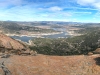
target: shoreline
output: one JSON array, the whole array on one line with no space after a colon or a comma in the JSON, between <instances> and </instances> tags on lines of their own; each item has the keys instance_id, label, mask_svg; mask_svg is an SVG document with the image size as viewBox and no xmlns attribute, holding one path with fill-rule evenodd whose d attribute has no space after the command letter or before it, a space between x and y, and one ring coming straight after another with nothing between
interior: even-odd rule
<instances>
[{"instance_id":1,"label":"shoreline","mask_svg":"<svg viewBox=\"0 0 100 75\"><path fill-rule=\"evenodd\" d=\"M25 35L21 34L23 35L13 34L5 34L8 36L14 36L25 37L23 36L32 37L41 37L47 35L51 35L60 34L64 32L55 32L57 33L53 32L55 33L43 33L35 34Z\"/></svg>"},{"instance_id":2,"label":"shoreline","mask_svg":"<svg viewBox=\"0 0 100 75\"><path fill-rule=\"evenodd\" d=\"M6 34L6 35L11 37L11 36L18 36L18 37L36 37L36 38L45 38L42 36L55 35L55 34L60 34L65 32L57 32L57 33L40 33L40 34L31 34L31 35L17 35L17 34ZM65 35L67 36L68 34L69 36L74 37L74 36L79 36L83 34L78 34L78 33L76 33L74 31L71 31L67 30ZM32 42L30 38L27 42L20 39L14 39L25 43L29 45L32 45ZM60 37L60 38L64 38L64 37ZM58 38L59 38L59 37Z\"/></svg>"},{"instance_id":3,"label":"shoreline","mask_svg":"<svg viewBox=\"0 0 100 75\"><path fill-rule=\"evenodd\" d=\"M74 36L79 36L83 34L76 33L73 31L66 30L68 31L65 31L69 34L67 35Z\"/></svg>"}]
</instances>

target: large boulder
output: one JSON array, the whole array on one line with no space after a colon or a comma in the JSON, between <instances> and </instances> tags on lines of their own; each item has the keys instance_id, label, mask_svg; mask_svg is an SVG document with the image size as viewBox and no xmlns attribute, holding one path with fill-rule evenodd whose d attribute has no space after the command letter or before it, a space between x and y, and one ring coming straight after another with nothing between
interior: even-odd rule
<instances>
[{"instance_id":1,"label":"large boulder","mask_svg":"<svg viewBox=\"0 0 100 75\"><path fill-rule=\"evenodd\" d=\"M21 50L19 49L24 49L25 48L22 44L15 40L1 33L0 34L0 46L1 48L12 49L19 50L17 49Z\"/></svg>"},{"instance_id":2,"label":"large boulder","mask_svg":"<svg viewBox=\"0 0 100 75\"><path fill-rule=\"evenodd\" d=\"M27 47L22 43L16 40L5 35L1 33L0 34L0 53L11 53L18 54L19 51L26 51L27 49Z\"/></svg>"},{"instance_id":3,"label":"large boulder","mask_svg":"<svg viewBox=\"0 0 100 75\"><path fill-rule=\"evenodd\" d=\"M0 34L0 56L3 58L10 57L7 55L11 54L18 55L26 55L24 56L28 55L32 55L36 56L37 54L37 52L35 51L30 50L28 46L29 45L27 45L24 43L20 41L18 41L5 35L1 33Z\"/></svg>"},{"instance_id":4,"label":"large boulder","mask_svg":"<svg viewBox=\"0 0 100 75\"><path fill-rule=\"evenodd\" d=\"M91 52L89 52L88 55L93 55L93 53Z\"/></svg>"},{"instance_id":5,"label":"large boulder","mask_svg":"<svg viewBox=\"0 0 100 75\"><path fill-rule=\"evenodd\" d=\"M92 52L95 54L100 54L100 48L98 48L94 51Z\"/></svg>"}]
</instances>

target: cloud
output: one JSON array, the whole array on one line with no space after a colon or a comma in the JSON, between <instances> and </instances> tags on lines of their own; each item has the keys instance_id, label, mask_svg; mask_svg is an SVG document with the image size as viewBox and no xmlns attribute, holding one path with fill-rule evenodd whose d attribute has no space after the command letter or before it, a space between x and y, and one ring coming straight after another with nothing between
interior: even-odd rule
<instances>
[{"instance_id":1,"label":"cloud","mask_svg":"<svg viewBox=\"0 0 100 75\"><path fill-rule=\"evenodd\" d=\"M85 14L92 14L92 12L72 12L76 14L82 14L80 15Z\"/></svg>"},{"instance_id":2,"label":"cloud","mask_svg":"<svg viewBox=\"0 0 100 75\"><path fill-rule=\"evenodd\" d=\"M95 0L77 0L77 3L81 5L85 5L83 6L88 5L89 5L95 2Z\"/></svg>"},{"instance_id":3,"label":"cloud","mask_svg":"<svg viewBox=\"0 0 100 75\"><path fill-rule=\"evenodd\" d=\"M77 18L77 22L79 20L83 21L87 18L86 20L88 20L88 17L93 16L96 14L96 15L100 15L96 13L100 7L100 0L0 0L0 7L3 7L1 8L0 9L0 19L3 20L9 20L30 21L35 21L46 20L44 21L49 20L47 21L51 20L58 21L56 20L63 21L64 20L69 21L74 20L74 22ZM82 19L83 17L84 19Z\"/></svg>"},{"instance_id":4,"label":"cloud","mask_svg":"<svg viewBox=\"0 0 100 75\"><path fill-rule=\"evenodd\" d=\"M30 8L32 7L28 5L24 6L15 6L11 8L7 9L0 9L0 19L3 20L20 20L18 21L23 20L30 20L31 18L31 21L33 17L33 20L36 16L34 18L34 14L37 15L35 13L38 11L34 8ZM32 12L32 10L33 10L33 11Z\"/></svg>"},{"instance_id":5,"label":"cloud","mask_svg":"<svg viewBox=\"0 0 100 75\"><path fill-rule=\"evenodd\" d=\"M98 19L99 17L100 19L100 11L99 11L93 16Z\"/></svg>"},{"instance_id":6,"label":"cloud","mask_svg":"<svg viewBox=\"0 0 100 75\"><path fill-rule=\"evenodd\" d=\"M96 8L100 9L100 2L95 3L93 4Z\"/></svg>"},{"instance_id":7,"label":"cloud","mask_svg":"<svg viewBox=\"0 0 100 75\"><path fill-rule=\"evenodd\" d=\"M98 9L86 7L87 8L79 7L73 7L73 9L77 9L80 10L78 9L85 10L98 10Z\"/></svg>"},{"instance_id":8,"label":"cloud","mask_svg":"<svg viewBox=\"0 0 100 75\"><path fill-rule=\"evenodd\" d=\"M53 7L48 8L48 10L53 11L60 11L64 9L62 8L57 6L53 6Z\"/></svg>"},{"instance_id":9,"label":"cloud","mask_svg":"<svg viewBox=\"0 0 100 75\"><path fill-rule=\"evenodd\" d=\"M100 9L100 0L76 0L78 4L82 5L83 6L91 6L95 8Z\"/></svg>"},{"instance_id":10,"label":"cloud","mask_svg":"<svg viewBox=\"0 0 100 75\"><path fill-rule=\"evenodd\" d=\"M40 8L34 7L30 5L26 5L22 6L15 6L8 9L9 8L5 9L0 9L0 20L9 20L24 21L31 21L46 20L59 20L57 18L61 17L63 20L64 16L63 15L59 15L59 14L61 11L59 10L62 10L58 7L53 7L55 8L51 7L50 6L50 10L49 8L44 9L46 8ZM53 12L55 11L59 11L59 13Z\"/></svg>"}]
</instances>

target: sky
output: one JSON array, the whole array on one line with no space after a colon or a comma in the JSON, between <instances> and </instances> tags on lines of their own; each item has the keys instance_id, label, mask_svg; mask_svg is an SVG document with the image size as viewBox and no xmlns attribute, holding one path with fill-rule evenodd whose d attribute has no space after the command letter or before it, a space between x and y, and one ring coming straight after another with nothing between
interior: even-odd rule
<instances>
[{"instance_id":1,"label":"sky","mask_svg":"<svg viewBox=\"0 0 100 75\"><path fill-rule=\"evenodd\" d=\"M100 0L0 0L0 20L5 21L9 20L14 21L56 21L73 22L96 22L94 23L100 22L99 19L100 21Z\"/></svg>"}]
</instances>

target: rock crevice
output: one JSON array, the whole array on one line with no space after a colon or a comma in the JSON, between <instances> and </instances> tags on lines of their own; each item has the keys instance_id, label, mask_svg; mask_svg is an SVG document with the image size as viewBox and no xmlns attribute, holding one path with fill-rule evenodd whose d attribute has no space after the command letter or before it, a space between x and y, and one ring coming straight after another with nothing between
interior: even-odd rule
<instances>
[{"instance_id":1,"label":"rock crevice","mask_svg":"<svg viewBox=\"0 0 100 75\"><path fill-rule=\"evenodd\" d=\"M12 75L8 68L5 66L4 61L3 61L0 66L0 69L1 67L4 73L3 75Z\"/></svg>"}]
</instances>

